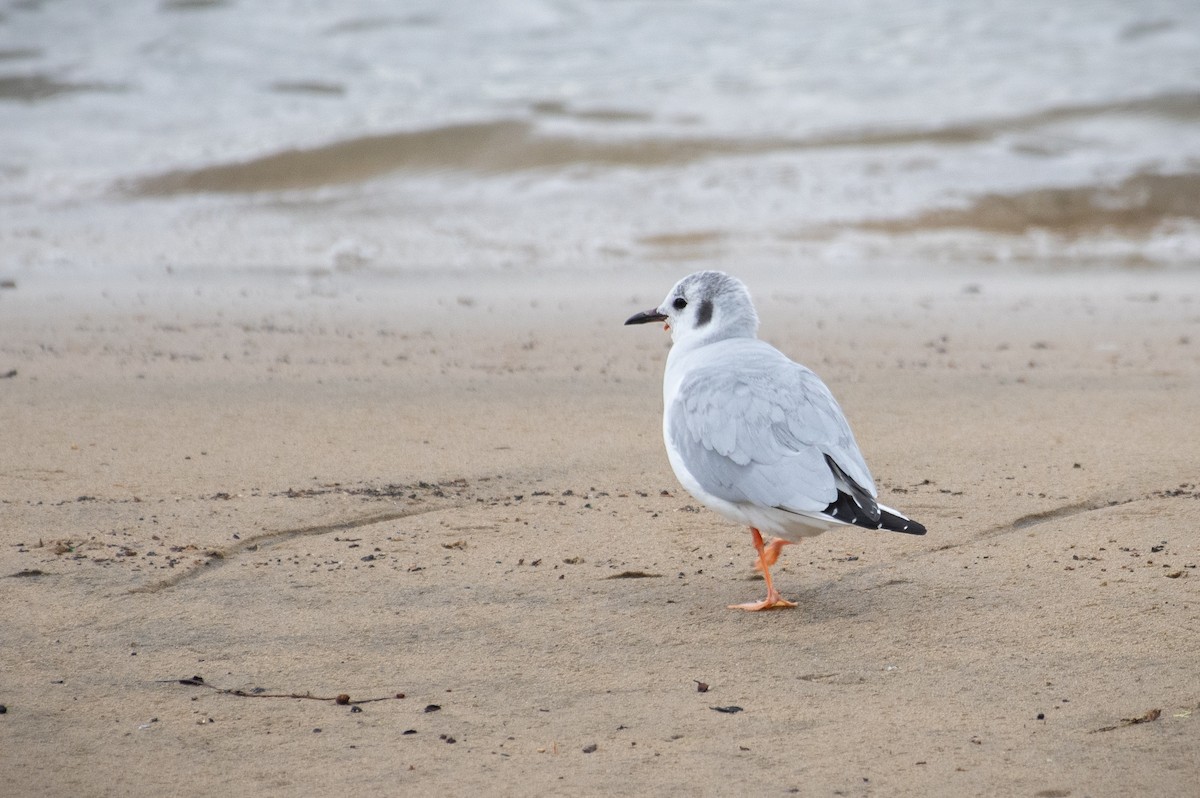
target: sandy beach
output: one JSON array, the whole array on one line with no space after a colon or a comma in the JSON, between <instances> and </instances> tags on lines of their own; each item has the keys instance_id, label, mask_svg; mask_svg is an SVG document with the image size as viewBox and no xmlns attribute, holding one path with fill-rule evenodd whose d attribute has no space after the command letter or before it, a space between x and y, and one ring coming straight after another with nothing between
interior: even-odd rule
<instances>
[{"instance_id":1,"label":"sandy beach","mask_svg":"<svg viewBox=\"0 0 1200 798\"><path fill-rule=\"evenodd\" d=\"M745 274L760 307L763 337L822 374L844 407L886 500L929 526L924 539L847 529L786 549L774 574L798 609L746 615L724 607L760 594L748 533L702 508L675 483L662 448L660 376L669 338L658 329L621 327L628 313L656 304L680 271L601 281L391 281L331 297L252 298L180 286L61 294L26 282L0 292L0 402L5 428L0 464L0 704L3 795L894 795L1162 796L1192 794L1200 774L1200 682L1195 675L1200 636L1200 292L1185 274L881 281L868 292Z\"/></svg>"},{"instance_id":2,"label":"sandy beach","mask_svg":"<svg viewBox=\"0 0 1200 798\"><path fill-rule=\"evenodd\" d=\"M0 13L0 798L218 796L1021 796L1063 798L1200 795L1200 71L1200 5L1193 0L910 4L544 0L331 3L205 0L26 2ZM704 268L740 276L756 298L764 338L823 377L846 412L885 502L927 526L924 538L848 528L786 548L771 574L794 610L746 614L725 607L764 596L749 533L704 508L677 484L662 444L662 373L670 336L624 319L659 303L678 278Z\"/></svg>"}]
</instances>

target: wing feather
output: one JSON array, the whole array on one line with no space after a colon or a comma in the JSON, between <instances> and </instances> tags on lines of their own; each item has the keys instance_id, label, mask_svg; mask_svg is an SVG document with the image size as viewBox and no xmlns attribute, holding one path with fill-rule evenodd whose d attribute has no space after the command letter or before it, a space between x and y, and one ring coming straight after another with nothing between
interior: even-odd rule
<instances>
[{"instance_id":1,"label":"wing feather","mask_svg":"<svg viewBox=\"0 0 1200 798\"><path fill-rule=\"evenodd\" d=\"M668 435L692 475L706 492L726 501L753 504L804 513L819 513L838 499L839 490L850 494L868 514L878 515L875 485L844 415L827 387L811 370L793 362L763 341L740 339L707 346L703 366L691 368L679 386L668 414Z\"/></svg>"}]
</instances>

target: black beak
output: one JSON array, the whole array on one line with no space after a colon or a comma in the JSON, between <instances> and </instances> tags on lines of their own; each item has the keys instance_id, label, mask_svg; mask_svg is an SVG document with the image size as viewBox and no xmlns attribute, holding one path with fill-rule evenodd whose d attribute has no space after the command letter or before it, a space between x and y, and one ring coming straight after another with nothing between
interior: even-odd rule
<instances>
[{"instance_id":1,"label":"black beak","mask_svg":"<svg viewBox=\"0 0 1200 798\"><path fill-rule=\"evenodd\" d=\"M652 322L659 322L666 321L668 317L660 312L656 309L636 313L624 322L625 325L642 324Z\"/></svg>"}]
</instances>

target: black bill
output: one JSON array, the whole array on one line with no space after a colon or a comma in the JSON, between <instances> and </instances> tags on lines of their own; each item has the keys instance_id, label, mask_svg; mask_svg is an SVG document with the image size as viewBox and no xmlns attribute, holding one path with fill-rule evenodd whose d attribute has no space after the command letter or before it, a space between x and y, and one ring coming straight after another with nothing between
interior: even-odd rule
<instances>
[{"instance_id":1,"label":"black bill","mask_svg":"<svg viewBox=\"0 0 1200 798\"><path fill-rule=\"evenodd\" d=\"M659 322L666 321L668 317L660 312L656 309L636 313L624 322L625 325L642 324L652 322Z\"/></svg>"}]
</instances>

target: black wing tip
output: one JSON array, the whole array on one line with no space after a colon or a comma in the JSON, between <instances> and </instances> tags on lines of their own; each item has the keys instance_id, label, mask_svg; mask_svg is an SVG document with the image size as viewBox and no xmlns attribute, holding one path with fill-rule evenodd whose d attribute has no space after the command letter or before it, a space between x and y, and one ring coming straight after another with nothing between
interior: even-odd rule
<instances>
[{"instance_id":1,"label":"black wing tip","mask_svg":"<svg viewBox=\"0 0 1200 798\"><path fill-rule=\"evenodd\" d=\"M868 529L892 531L918 536L926 535L926 527L920 523L880 508L876 518L870 517L854 499L846 493L839 491L837 500L826 507L824 513L835 520Z\"/></svg>"},{"instance_id":2,"label":"black wing tip","mask_svg":"<svg viewBox=\"0 0 1200 798\"><path fill-rule=\"evenodd\" d=\"M925 535L927 531L925 526L915 521L881 510L880 524L879 527L881 529L919 536Z\"/></svg>"},{"instance_id":3,"label":"black wing tip","mask_svg":"<svg viewBox=\"0 0 1200 798\"><path fill-rule=\"evenodd\" d=\"M877 515L873 517L851 496L843 491L839 490L835 501L826 506L824 514L840 522L866 528L877 528L881 523L882 519ZM876 513L880 512L875 504Z\"/></svg>"}]
</instances>

